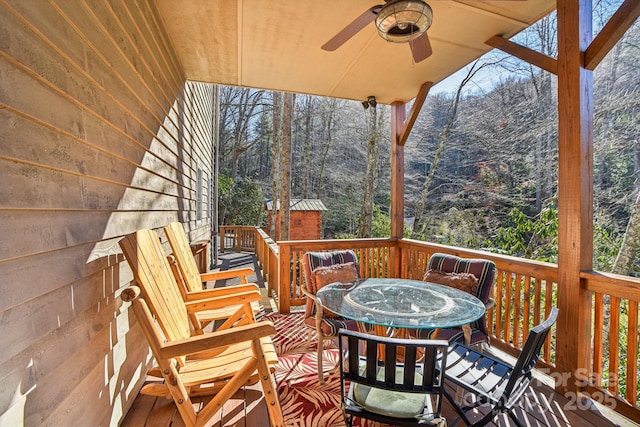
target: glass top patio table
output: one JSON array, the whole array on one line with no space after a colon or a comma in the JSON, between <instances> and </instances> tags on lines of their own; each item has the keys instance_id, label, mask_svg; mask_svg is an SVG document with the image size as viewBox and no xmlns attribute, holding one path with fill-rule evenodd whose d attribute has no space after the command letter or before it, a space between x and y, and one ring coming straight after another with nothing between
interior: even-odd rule
<instances>
[{"instance_id":1,"label":"glass top patio table","mask_svg":"<svg viewBox=\"0 0 640 427\"><path fill-rule=\"evenodd\" d=\"M370 278L353 282L329 284L318 290L317 296L324 308L344 317L368 324L395 328L428 329L455 327L471 323L485 314L485 307L481 300L459 289L428 282L394 278Z\"/></svg>"}]
</instances>

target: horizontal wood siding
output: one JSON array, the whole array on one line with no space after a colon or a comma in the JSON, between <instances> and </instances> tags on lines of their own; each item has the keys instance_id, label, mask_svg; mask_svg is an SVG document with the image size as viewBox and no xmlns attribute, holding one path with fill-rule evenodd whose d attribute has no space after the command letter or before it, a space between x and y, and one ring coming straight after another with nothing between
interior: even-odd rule
<instances>
[{"instance_id":1,"label":"horizontal wood siding","mask_svg":"<svg viewBox=\"0 0 640 427\"><path fill-rule=\"evenodd\" d=\"M21 0L0 0L0 174L0 322L0 425L118 425L138 391L151 358L144 338L127 306L117 297L133 278L116 242L124 235L141 228L158 228L177 220L186 224L191 240L209 239L213 89L211 85L187 82L152 2L118 0L33 2ZM198 192L197 171L201 169L202 191Z\"/></svg>"}]
</instances>

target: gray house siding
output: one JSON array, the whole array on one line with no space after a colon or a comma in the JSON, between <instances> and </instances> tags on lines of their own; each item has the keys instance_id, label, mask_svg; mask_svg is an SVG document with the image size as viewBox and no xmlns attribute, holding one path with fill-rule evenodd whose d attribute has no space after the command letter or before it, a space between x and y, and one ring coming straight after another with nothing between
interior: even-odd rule
<instances>
[{"instance_id":1,"label":"gray house siding","mask_svg":"<svg viewBox=\"0 0 640 427\"><path fill-rule=\"evenodd\" d=\"M0 384L0 425L118 425L142 383L151 356L141 330L118 296L133 278L118 249L118 238L139 228L158 228L177 220L185 223L193 241L209 236L213 98L212 85L187 82L157 13L150 2L116 0L80 1L11 0L0 2ZM198 168L202 170L201 191L197 191Z\"/></svg>"}]
</instances>

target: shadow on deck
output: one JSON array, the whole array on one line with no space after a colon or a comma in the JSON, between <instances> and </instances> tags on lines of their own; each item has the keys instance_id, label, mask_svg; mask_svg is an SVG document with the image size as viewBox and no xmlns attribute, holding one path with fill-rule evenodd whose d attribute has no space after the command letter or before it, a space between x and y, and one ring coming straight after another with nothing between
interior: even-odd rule
<instances>
[{"instance_id":1,"label":"shadow on deck","mask_svg":"<svg viewBox=\"0 0 640 427\"><path fill-rule=\"evenodd\" d=\"M251 267L257 272L261 272L255 253L249 252L226 252L218 254L218 261L217 268L221 271L244 267ZM261 289L266 287L261 274L254 274L248 278L249 281L257 284ZM223 287L225 286L240 283L233 279L228 280L220 280L216 282L215 287Z\"/></svg>"}]
</instances>

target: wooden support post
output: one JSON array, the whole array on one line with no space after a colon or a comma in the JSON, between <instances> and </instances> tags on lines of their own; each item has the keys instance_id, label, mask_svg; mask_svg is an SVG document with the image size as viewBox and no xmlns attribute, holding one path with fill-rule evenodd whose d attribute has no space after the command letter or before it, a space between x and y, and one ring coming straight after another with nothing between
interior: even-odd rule
<instances>
[{"instance_id":1,"label":"wooden support post","mask_svg":"<svg viewBox=\"0 0 640 427\"><path fill-rule=\"evenodd\" d=\"M433 82L425 82L421 86L415 99L408 118L406 112L406 103L398 101L391 103L392 116L391 123L391 205L390 209L391 223L391 239L402 239L404 234L404 145L422 108ZM389 272L394 277L399 277L402 263L401 252L395 247L391 253L391 265L393 270Z\"/></svg>"},{"instance_id":2,"label":"wooden support post","mask_svg":"<svg viewBox=\"0 0 640 427\"><path fill-rule=\"evenodd\" d=\"M593 73L583 67L583 53L592 39L591 17L592 13L592 0L557 0L558 29L558 104L559 124L558 218L559 222L558 241L558 306L560 310L557 327L556 365L560 371L571 376L566 383L557 384L561 391L577 392L589 366L591 334L591 294L581 287L580 270L590 270L592 266L593 242Z\"/></svg>"},{"instance_id":3,"label":"wooden support post","mask_svg":"<svg viewBox=\"0 0 640 427\"><path fill-rule=\"evenodd\" d=\"M291 271L292 267L291 262L291 248L287 245L279 246L279 260L278 289L278 308L280 313L286 314L290 313L291 285Z\"/></svg>"},{"instance_id":4,"label":"wooden support post","mask_svg":"<svg viewBox=\"0 0 640 427\"><path fill-rule=\"evenodd\" d=\"M391 204L390 208L391 224L391 239L402 239L404 230L404 145L400 144L401 131L404 127L406 112L405 103L401 102L395 102L391 104L391 112L392 116L391 125ZM399 277L401 260L399 254L396 252L392 265L393 271L391 272L395 277Z\"/></svg>"},{"instance_id":5,"label":"wooden support post","mask_svg":"<svg viewBox=\"0 0 640 427\"><path fill-rule=\"evenodd\" d=\"M403 128L406 112L405 103L395 101L392 105L391 142L391 238L395 238L399 239L403 237L404 221L404 146L399 144L399 131Z\"/></svg>"},{"instance_id":6,"label":"wooden support post","mask_svg":"<svg viewBox=\"0 0 640 427\"><path fill-rule=\"evenodd\" d=\"M391 238L395 238L399 239L403 237L404 221L404 146L399 143L400 131L403 128L406 114L405 103L399 102L395 102L391 104L392 110L391 133L391 233Z\"/></svg>"}]
</instances>

